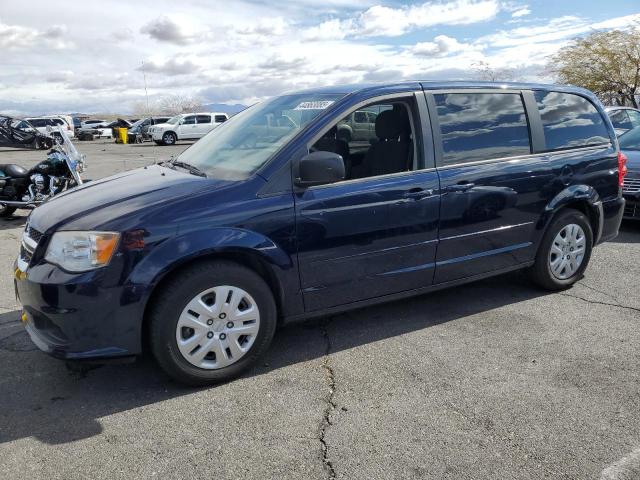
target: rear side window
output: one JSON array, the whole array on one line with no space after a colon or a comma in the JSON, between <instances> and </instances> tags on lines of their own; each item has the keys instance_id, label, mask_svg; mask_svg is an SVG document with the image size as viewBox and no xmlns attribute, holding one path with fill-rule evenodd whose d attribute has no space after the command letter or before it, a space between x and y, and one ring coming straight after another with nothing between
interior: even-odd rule
<instances>
[{"instance_id":1,"label":"rear side window","mask_svg":"<svg viewBox=\"0 0 640 480\"><path fill-rule=\"evenodd\" d=\"M53 125L51 121L46 119L33 119L28 121L35 127L40 128L45 127L49 125Z\"/></svg>"},{"instance_id":2,"label":"rear side window","mask_svg":"<svg viewBox=\"0 0 640 480\"><path fill-rule=\"evenodd\" d=\"M227 119L227 117L223 115L216 115L215 118L215 123L222 123L226 121Z\"/></svg>"},{"instance_id":3,"label":"rear side window","mask_svg":"<svg viewBox=\"0 0 640 480\"><path fill-rule=\"evenodd\" d=\"M434 95L441 132L443 152L443 161L445 165L463 163L529 154L530 150L529 129L523 103L520 94L500 93L452 93Z\"/></svg>"},{"instance_id":4,"label":"rear side window","mask_svg":"<svg viewBox=\"0 0 640 480\"><path fill-rule=\"evenodd\" d=\"M591 102L585 98L578 95L558 92L535 91L534 93L540 113L545 136L547 150L554 150L581 147L606 143L610 142L609 134L602 116Z\"/></svg>"},{"instance_id":5,"label":"rear side window","mask_svg":"<svg viewBox=\"0 0 640 480\"><path fill-rule=\"evenodd\" d=\"M197 123L200 124L210 124L211 122L211 116L209 115L198 115L197 118Z\"/></svg>"}]
</instances>

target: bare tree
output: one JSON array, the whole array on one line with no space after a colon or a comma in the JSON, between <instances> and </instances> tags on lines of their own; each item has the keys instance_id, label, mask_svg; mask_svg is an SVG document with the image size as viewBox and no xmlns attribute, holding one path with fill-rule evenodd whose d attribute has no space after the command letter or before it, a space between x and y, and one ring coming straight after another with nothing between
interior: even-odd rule
<instances>
[{"instance_id":1,"label":"bare tree","mask_svg":"<svg viewBox=\"0 0 640 480\"><path fill-rule=\"evenodd\" d=\"M615 102L619 105L630 105L638 108L638 96L640 92L640 26L628 31L616 30L595 32L585 37L575 39L551 58L547 69L554 74L559 82L571 84L586 88L597 94L604 102L611 103Z\"/></svg>"},{"instance_id":2,"label":"bare tree","mask_svg":"<svg viewBox=\"0 0 640 480\"><path fill-rule=\"evenodd\" d=\"M168 95L160 99L158 103L159 109L163 112L169 114L177 114L196 111L203 105L203 99L199 97L179 94L171 94L173 95Z\"/></svg>"},{"instance_id":3,"label":"bare tree","mask_svg":"<svg viewBox=\"0 0 640 480\"><path fill-rule=\"evenodd\" d=\"M499 81L513 81L516 75L514 69L504 68L497 68L493 67L486 61L473 62L471 66L479 79L485 81L490 81L494 82Z\"/></svg>"},{"instance_id":4,"label":"bare tree","mask_svg":"<svg viewBox=\"0 0 640 480\"><path fill-rule=\"evenodd\" d=\"M151 105L147 109L147 105L145 101L135 101L131 107L131 111L134 116L142 117L151 114L155 112Z\"/></svg>"}]
</instances>

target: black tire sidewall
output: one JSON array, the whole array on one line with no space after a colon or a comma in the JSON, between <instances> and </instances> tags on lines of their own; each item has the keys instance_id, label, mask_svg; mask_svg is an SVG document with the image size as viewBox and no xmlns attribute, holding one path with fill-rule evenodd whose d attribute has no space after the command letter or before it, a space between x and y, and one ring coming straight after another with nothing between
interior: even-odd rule
<instances>
[{"instance_id":1,"label":"black tire sidewall","mask_svg":"<svg viewBox=\"0 0 640 480\"><path fill-rule=\"evenodd\" d=\"M175 380L192 385L206 385L229 380L239 375L253 364L268 349L276 329L277 317L275 304L270 288L257 274L247 268L228 263L212 262L180 273L177 277L164 288L151 314L151 342L153 353L161 367ZM251 349L239 360L230 366L215 370L208 370L197 367L188 362L179 351L175 338L178 319L187 303L199 293L218 285L231 285L241 288L249 293L257 304L260 314L260 329Z\"/></svg>"},{"instance_id":2,"label":"black tire sidewall","mask_svg":"<svg viewBox=\"0 0 640 480\"><path fill-rule=\"evenodd\" d=\"M591 226L588 219L583 213L576 210L568 209L563 211L555 218L552 221L544 236L534 264L534 280L543 287L552 290L561 290L569 287L577 281L581 279L589 263L593 246L593 234ZM562 228L571 223L579 225L583 230L587 239L584 257L580 266L576 272L570 277L566 279L559 279L551 272L551 268L549 262L549 252L552 245L553 241Z\"/></svg>"},{"instance_id":3,"label":"black tire sidewall","mask_svg":"<svg viewBox=\"0 0 640 480\"><path fill-rule=\"evenodd\" d=\"M165 145L173 145L175 144L177 139L176 138L175 134L171 133L165 133L162 138ZM165 140L169 138L172 140L168 142Z\"/></svg>"},{"instance_id":4,"label":"black tire sidewall","mask_svg":"<svg viewBox=\"0 0 640 480\"><path fill-rule=\"evenodd\" d=\"M0 218L6 218L11 217L16 210L18 208L9 206L5 206L4 208L0 208Z\"/></svg>"}]
</instances>

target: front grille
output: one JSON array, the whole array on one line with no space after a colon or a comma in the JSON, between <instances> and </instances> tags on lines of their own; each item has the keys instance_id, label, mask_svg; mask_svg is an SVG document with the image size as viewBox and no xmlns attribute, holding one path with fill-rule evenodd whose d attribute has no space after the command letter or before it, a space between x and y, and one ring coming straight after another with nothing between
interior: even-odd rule
<instances>
[{"instance_id":1,"label":"front grille","mask_svg":"<svg viewBox=\"0 0 640 480\"><path fill-rule=\"evenodd\" d=\"M23 238L21 243L19 256L21 261L28 265L29 265L31 261L36 248L43 236L43 233L34 228L33 228L28 223L23 234Z\"/></svg>"},{"instance_id":2,"label":"front grille","mask_svg":"<svg viewBox=\"0 0 640 480\"><path fill-rule=\"evenodd\" d=\"M640 193L640 177L634 178L625 177L623 183L623 193Z\"/></svg>"},{"instance_id":3,"label":"front grille","mask_svg":"<svg viewBox=\"0 0 640 480\"><path fill-rule=\"evenodd\" d=\"M42 238L43 234L34 228L29 225L28 225L25 231L28 237L29 237L37 243L39 243Z\"/></svg>"},{"instance_id":4,"label":"front grille","mask_svg":"<svg viewBox=\"0 0 640 480\"><path fill-rule=\"evenodd\" d=\"M32 258L33 253L28 250L23 243L20 248L20 257L25 263L29 264Z\"/></svg>"},{"instance_id":5,"label":"front grille","mask_svg":"<svg viewBox=\"0 0 640 480\"><path fill-rule=\"evenodd\" d=\"M631 218L639 218L640 220L640 203L631 203L627 201L624 211L624 217Z\"/></svg>"}]
</instances>

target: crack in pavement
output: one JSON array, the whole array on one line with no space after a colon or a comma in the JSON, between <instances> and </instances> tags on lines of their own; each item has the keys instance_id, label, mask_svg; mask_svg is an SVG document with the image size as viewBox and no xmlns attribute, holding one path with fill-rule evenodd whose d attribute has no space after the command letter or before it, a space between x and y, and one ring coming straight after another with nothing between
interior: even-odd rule
<instances>
[{"instance_id":1,"label":"crack in pavement","mask_svg":"<svg viewBox=\"0 0 640 480\"><path fill-rule=\"evenodd\" d=\"M601 294L617 302L619 300L615 296L602 290L600 290L588 284L583 281L576 283L575 285L579 287L583 287L593 291Z\"/></svg>"},{"instance_id":2,"label":"crack in pavement","mask_svg":"<svg viewBox=\"0 0 640 480\"><path fill-rule=\"evenodd\" d=\"M329 360L329 356L332 345L327 328L332 319L330 319L320 325L320 330L324 339L326 340L326 347L322 366L325 371L329 392L325 399L326 405L320 425L319 439L321 447L323 467L327 472L329 479L336 479L336 473L333 464L329 458L328 451L328 445L326 441L326 433L328 428L334 424L331 421L331 413L337 407L334 398L336 385L334 372Z\"/></svg>"},{"instance_id":3,"label":"crack in pavement","mask_svg":"<svg viewBox=\"0 0 640 480\"><path fill-rule=\"evenodd\" d=\"M617 303L611 303L593 300L585 298L580 296L567 293L559 293L559 295L577 299L591 304L595 304L620 308L638 312L640 312L640 308L624 305Z\"/></svg>"}]
</instances>

